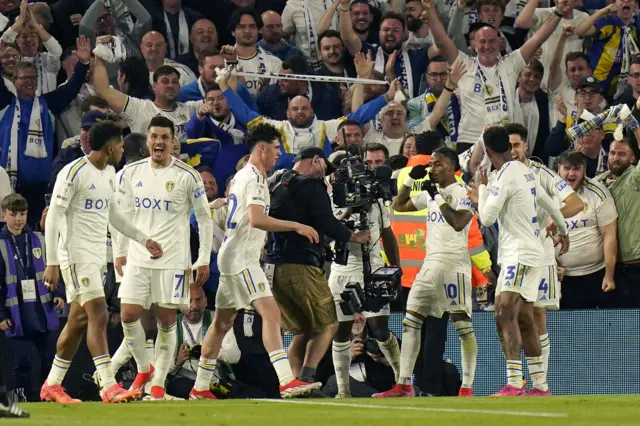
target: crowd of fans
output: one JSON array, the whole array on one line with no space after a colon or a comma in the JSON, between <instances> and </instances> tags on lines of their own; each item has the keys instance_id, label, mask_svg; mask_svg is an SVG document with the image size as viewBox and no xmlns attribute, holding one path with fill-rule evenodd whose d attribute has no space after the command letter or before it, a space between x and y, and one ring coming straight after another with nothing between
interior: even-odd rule
<instances>
[{"instance_id":1,"label":"crowd of fans","mask_svg":"<svg viewBox=\"0 0 640 426\"><path fill-rule=\"evenodd\" d=\"M210 325L218 279L216 255L224 237L227 189L234 174L247 160L246 133L259 122L271 123L280 131L282 154L275 168L291 168L296 154L306 147L320 147L328 156L335 151L360 150L371 167L387 164L400 174L405 168L428 163L432 151L447 145L460 155L460 178L469 181L482 160L481 137L484 127L518 122L521 127L510 127L514 160L534 159L556 171L584 201L584 211L568 219L570 251L557 259L562 293L561 308L640 308L640 240L636 223L640 213L639 131L637 121L625 120L622 138L615 135L620 118L605 114L618 104L635 110L640 93L640 17L637 3L630 0L558 0L554 5L545 0L387 0L233 0L215 1L175 0L64 0L41 2L0 0L0 111L0 192L4 217L24 213L23 229L45 232L46 203L61 168L89 152L88 132L97 121L114 120L126 131L125 156L128 163L146 157L145 133L151 117L168 116L177 128L174 154L201 172L215 225L210 278L203 288L191 286L191 307L180 315L175 365L166 392L186 399L196 377L200 339ZM249 308L240 313L219 357L230 368L218 368L218 395L234 397L278 397L278 382L261 341L260 317ZM30 350L35 343L43 360L43 378L52 364L57 328L40 318L24 320L21 333L12 332L7 259L0 264L0 327L10 338L13 355L15 394L18 399L37 399L30 392ZM388 389L394 382L393 371L368 335L366 320L357 318L351 348L355 397ZM390 219L399 248L404 300L425 255L425 214L407 217L390 210ZM497 276L497 227L480 227L469 254L488 251L492 262L481 264L474 279L477 309L491 309L492 284ZM244 72L346 77L378 80L388 85L246 77L216 82L218 70L235 61ZM112 253L105 288L113 328L121 324ZM431 362L438 362L438 340L446 318L429 318L423 328ZM416 379L426 393L447 394L446 386L418 363ZM330 351L317 370L326 394L336 394ZM62 312L64 291L46 301ZM193 227L192 252L197 254L198 234ZM0 231L0 241L12 239L6 228ZM153 324L148 324L146 337L153 338ZM401 299L392 308L403 310Z\"/></svg>"}]
</instances>

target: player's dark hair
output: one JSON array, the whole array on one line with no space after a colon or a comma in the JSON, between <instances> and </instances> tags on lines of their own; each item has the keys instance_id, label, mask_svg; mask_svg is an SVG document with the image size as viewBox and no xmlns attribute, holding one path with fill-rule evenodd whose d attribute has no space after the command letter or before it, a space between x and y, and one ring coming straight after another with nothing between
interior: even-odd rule
<instances>
[{"instance_id":1,"label":"player's dark hair","mask_svg":"<svg viewBox=\"0 0 640 426\"><path fill-rule=\"evenodd\" d=\"M255 146L256 146L260 143L265 143L272 144L275 140L279 140L281 136L279 131L273 126L270 124L262 123L252 127L247 136L247 144L250 152L252 152Z\"/></svg>"},{"instance_id":2,"label":"player's dark hair","mask_svg":"<svg viewBox=\"0 0 640 426\"><path fill-rule=\"evenodd\" d=\"M261 17L254 9L248 8L239 8L230 16L229 20L229 24L228 28L230 32L233 32L240 23L243 16L248 15L252 17L257 25L257 29L261 31L263 24Z\"/></svg>"},{"instance_id":3,"label":"player's dark hair","mask_svg":"<svg viewBox=\"0 0 640 426\"><path fill-rule=\"evenodd\" d=\"M10 194L3 198L1 206L3 212L12 211L10 212L19 213L26 212L28 209L28 203L26 199L22 195L18 194Z\"/></svg>"},{"instance_id":4,"label":"player's dark hair","mask_svg":"<svg viewBox=\"0 0 640 426\"><path fill-rule=\"evenodd\" d=\"M124 77L124 79L127 84L127 95L139 98L145 98L153 92L149 80L149 73L147 65L144 59L135 57L131 57L124 60L119 67L120 74Z\"/></svg>"},{"instance_id":5,"label":"player's dark hair","mask_svg":"<svg viewBox=\"0 0 640 426\"><path fill-rule=\"evenodd\" d=\"M81 104L81 114L88 112L92 107L96 107L101 109L108 110L109 108L108 103L104 99L97 96L92 95L87 97Z\"/></svg>"},{"instance_id":6,"label":"player's dark hair","mask_svg":"<svg viewBox=\"0 0 640 426\"><path fill-rule=\"evenodd\" d=\"M382 151L386 160L389 156L389 152L388 149L385 145L378 143L367 143L365 147L365 151L368 152L373 152Z\"/></svg>"},{"instance_id":7,"label":"player's dark hair","mask_svg":"<svg viewBox=\"0 0 640 426\"><path fill-rule=\"evenodd\" d=\"M574 52L570 52L566 54L565 59L565 68L567 67L569 62L572 62L580 59L584 60L588 68L591 68L590 63L589 57L584 53L580 51L576 51Z\"/></svg>"},{"instance_id":8,"label":"player's dark hair","mask_svg":"<svg viewBox=\"0 0 640 426\"><path fill-rule=\"evenodd\" d=\"M325 38L338 38L342 43L342 39L341 36L339 32L335 30L327 30L320 34L320 35L318 39L318 46L321 46L322 40Z\"/></svg>"},{"instance_id":9,"label":"player's dark hair","mask_svg":"<svg viewBox=\"0 0 640 426\"><path fill-rule=\"evenodd\" d=\"M147 149L146 146L146 139L145 135L138 133L131 133L124 138L124 153L125 157L129 160L141 157L142 153L145 153Z\"/></svg>"},{"instance_id":10,"label":"player's dark hair","mask_svg":"<svg viewBox=\"0 0 640 426\"><path fill-rule=\"evenodd\" d=\"M586 170L587 164L587 158L582 152L576 151L565 151L557 157L555 162L557 170L560 165L566 165L574 167L583 166Z\"/></svg>"},{"instance_id":11,"label":"player's dark hair","mask_svg":"<svg viewBox=\"0 0 640 426\"><path fill-rule=\"evenodd\" d=\"M401 169L407 166L408 162L408 158L402 155L394 155L385 160L385 164L391 167L393 171Z\"/></svg>"},{"instance_id":12,"label":"player's dark hair","mask_svg":"<svg viewBox=\"0 0 640 426\"><path fill-rule=\"evenodd\" d=\"M423 133L415 135L415 139L416 153L422 155L430 155L438 148L446 146L444 140L443 136L438 132L432 131L428 131Z\"/></svg>"},{"instance_id":13,"label":"player's dark hair","mask_svg":"<svg viewBox=\"0 0 640 426\"><path fill-rule=\"evenodd\" d=\"M406 23L404 15L401 14L393 11L387 11L381 16L380 21L380 25L382 25L383 24L385 20L391 19L399 21L402 25L403 29L403 32L406 28Z\"/></svg>"},{"instance_id":14,"label":"player's dark hair","mask_svg":"<svg viewBox=\"0 0 640 426\"><path fill-rule=\"evenodd\" d=\"M439 154L445 157L452 164L454 171L460 170L459 159L457 153L452 149L448 147L442 147L435 150L432 154Z\"/></svg>"},{"instance_id":15,"label":"player's dark hair","mask_svg":"<svg viewBox=\"0 0 640 426\"><path fill-rule=\"evenodd\" d=\"M150 121L147 130L148 130L152 127L168 128L171 132L171 136L174 137L175 135L175 128L174 124L172 120L166 117L162 116L154 116Z\"/></svg>"},{"instance_id":16,"label":"player's dark hair","mask_svg":"<svg viewBox=\"0 0 640 426\"><path fill-rule=\"evenodd\" d=\"M157 69L153 74L153 82L156 83L160 77L170 75L175 75L179 78L180 78L180 74L178 70L175 68L169 65L163 65Z\"/></svg>"},{"instance_id":17,"label":"player's dark hair","mask_svg":"<svg viewBox=\"0 0 640 426\"><path fill-rule=\"evenodd\" d=\"M206 60L206 58L210 57L219 56L221 52L217 49L208 47L199 53L198 64L200 67L204 67Z\"/></svg>"},{"instance_id":18,"label":"player's dark hair","mask_svg":"<svg viewBox=\"0 0 640 426\"><path fill-rule=\"evenodd\" d=\"M98 122L91 126L89 133L89 140L92 151L101 151L112 142L120 142L122 135L122 130L114 121L108 120L103 120L105 121Z\"/></svg>"},{"instance_id":19,"label":"player's dark hair","mask_svg":"<svg viewBox=\"0 0 640 426\"><path fill-rule=\"evenodd\" d=\"M510 123L504 126L504 127L507 131L509 135L515 134L516 135L520 136L520 138L525 142L529 141L528 140L528 131L526 127L519 123Z\"/></svg>"},{"instance_id":20,"label":"player's dark hair","mask_svg":"<svg viewBox=\"0 0 640 426\"><path fill-rule=\"evenodd\" d=\"M502 154L506 152L510 151L511 147L510 148L509 134L504 127L493 126L486 129L483 135L483 139L485 146L495 153Z\"/></svg>"}]
</instances>

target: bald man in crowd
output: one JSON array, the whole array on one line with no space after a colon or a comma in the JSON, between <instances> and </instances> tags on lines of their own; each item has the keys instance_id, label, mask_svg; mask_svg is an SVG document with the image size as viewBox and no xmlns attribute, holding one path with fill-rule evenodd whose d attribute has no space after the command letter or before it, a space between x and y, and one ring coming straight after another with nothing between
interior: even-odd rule
<instances>
[{"instance_id":1,"label":"bald man in crowd","mask_svg":"<svg viewBox=\"0 0 640 426\"><path fill-rule=\"evenodd\" d=\"M302 51L295 46L282 39L286 35L283 30L283 25L281 17L277 12L269 10L263 13L261 16L263 23L263 27L261 31L262 39L258 42L258 46L275 56L284 61L292 57L297 56L304 57Z\"/></svg>"},{"instance_id":2,"label":"bald man in crowd","mask_svg":"<svg viewBox=\"0 0 640 426\"><path fill-rule=\"evenodd\" d=\"M196 76L188 67L170 59L166 58L167 48L166 42L164 36L160 33L156 31L150 31L143 37L141 45L141 50L148 68L150 76L150 84L153 85L153 73L159 68L164 65L168 65L177 69L180 74L180 85L184 86L196 80Z\"/></svg>"}]
</instances>

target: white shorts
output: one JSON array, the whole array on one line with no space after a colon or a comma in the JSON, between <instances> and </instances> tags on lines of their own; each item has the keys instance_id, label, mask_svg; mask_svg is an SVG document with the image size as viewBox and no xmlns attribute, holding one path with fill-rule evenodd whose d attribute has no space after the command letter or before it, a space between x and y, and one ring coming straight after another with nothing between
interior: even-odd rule
<instances>
[{"instance_id":1,"label":"white shorts","mask_svg":"<svg viewBox=\"0 0 640 426\"><path fill-rule=\"evenodd\" d=\"M238 310L243 309L251 305L255 300L266 297L272 297L271 287L263 270L257 266L247 268L238 274L230 275L221 274L215 302L216 308L225 309L234 309Z\"/></svg>"},{"instance_id":2,"label":"white shorts","mask_svg":"<svg viewBox=\"0 0 640 426\"><path fill-rule=\"evenodd\" d=\"M538 299L538 292L546 267L537 267L529 266L518 263L513 265L506 264L502 267L497 283L496 292L496 296L503 292L513 292L518 293L524 298L526 302L535 303Z\"/></svg>"},{"instance_id":3,"label":"white shorts","mask_svg":"<svg viewBox=\"0 0 640 426\"><path fill-rule=\"evenodd\" d=\"M537 300L534 304L534 307L543 308L550 310L558 310L560 305L560 287L558 284L557 268L555 264L549 266L540 268L541 270L541 279L538 290L538 296Z\"/></svg>"},{"instance_id":4,"label":"white shorts","mask_svg":"<svg viewBox=\"0 0 640 426\"><path fill-rule=\"evenodd\" d=\"M363 275L340 275L335 273L331 273L328 280L328 283L335 301L338 322L346 322L355 320L353 315L345 315L342 311L340 304L341 299L340 295L344 290L347 283L352 282L360 283L360 287L364 289L364 279ZM362 311L363 315L367 318L383 316L390 316L390 305L388 304L378 312Z\"/></svg>"},{"instance_id":5,"label":"white shorts","mask_svg":"<svg viewBox=\"0 0 640 426\"><path fill-rule=\"evenodd\" d=\"M147 310L153 302L162 307L172 309L181 309L188 308L190 300L190 271L169 269L154 269L128 264L125 270L118 294L121 303L141 305Z\"/></svg>"},{"instance_id":6,"label":"white shorts","mask_svg":"<svg viewBox=\"0 0 640 426\"><path fill-rule=\"evenodd\" d=\"M96 299L105 297L104 290L104 284L106 280L107 269L105 265L90 263L92 264L72 264L68 267L61 270L63 280L65 284L65 288L67 303L77 302L82 306L89 301Z\"/></svg>"},{"instance_id":7,"label":"white shorts","mask_svg":"<svg viewBox=\"0 0 640 426\"><path fill-rule=\"evenodd\" d=\"M472 293L470 277L462 273L429 268L420 270L415 279L408 296L407 309L424 316L432 316L440 318L445 312L456 313L464 313L471 318L472 306Z\"/></svg>"}]
</instances>

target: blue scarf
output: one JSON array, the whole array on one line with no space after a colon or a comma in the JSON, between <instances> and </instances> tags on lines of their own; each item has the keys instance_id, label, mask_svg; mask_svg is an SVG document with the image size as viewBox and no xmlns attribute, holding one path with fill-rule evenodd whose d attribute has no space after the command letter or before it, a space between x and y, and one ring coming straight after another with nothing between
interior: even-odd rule
<instances>
[{"instance_id":1,"label":"blue scarf","mask_svg":"<svg viewBox=\"0 0 640 426\"><path fill-rule=\"evenodd\" d=\"M450 136L452 143L456 143L458 135L458 127L461 118L460 105L457 96L452 94L450 101L444 116L441 119L436 130L444 136ZM423 118L425 118L433 111L437 98L428 87L426 92L425 92L423 101L427 108L426 115L423 112Z\"/></svg>"}]
</instances>

